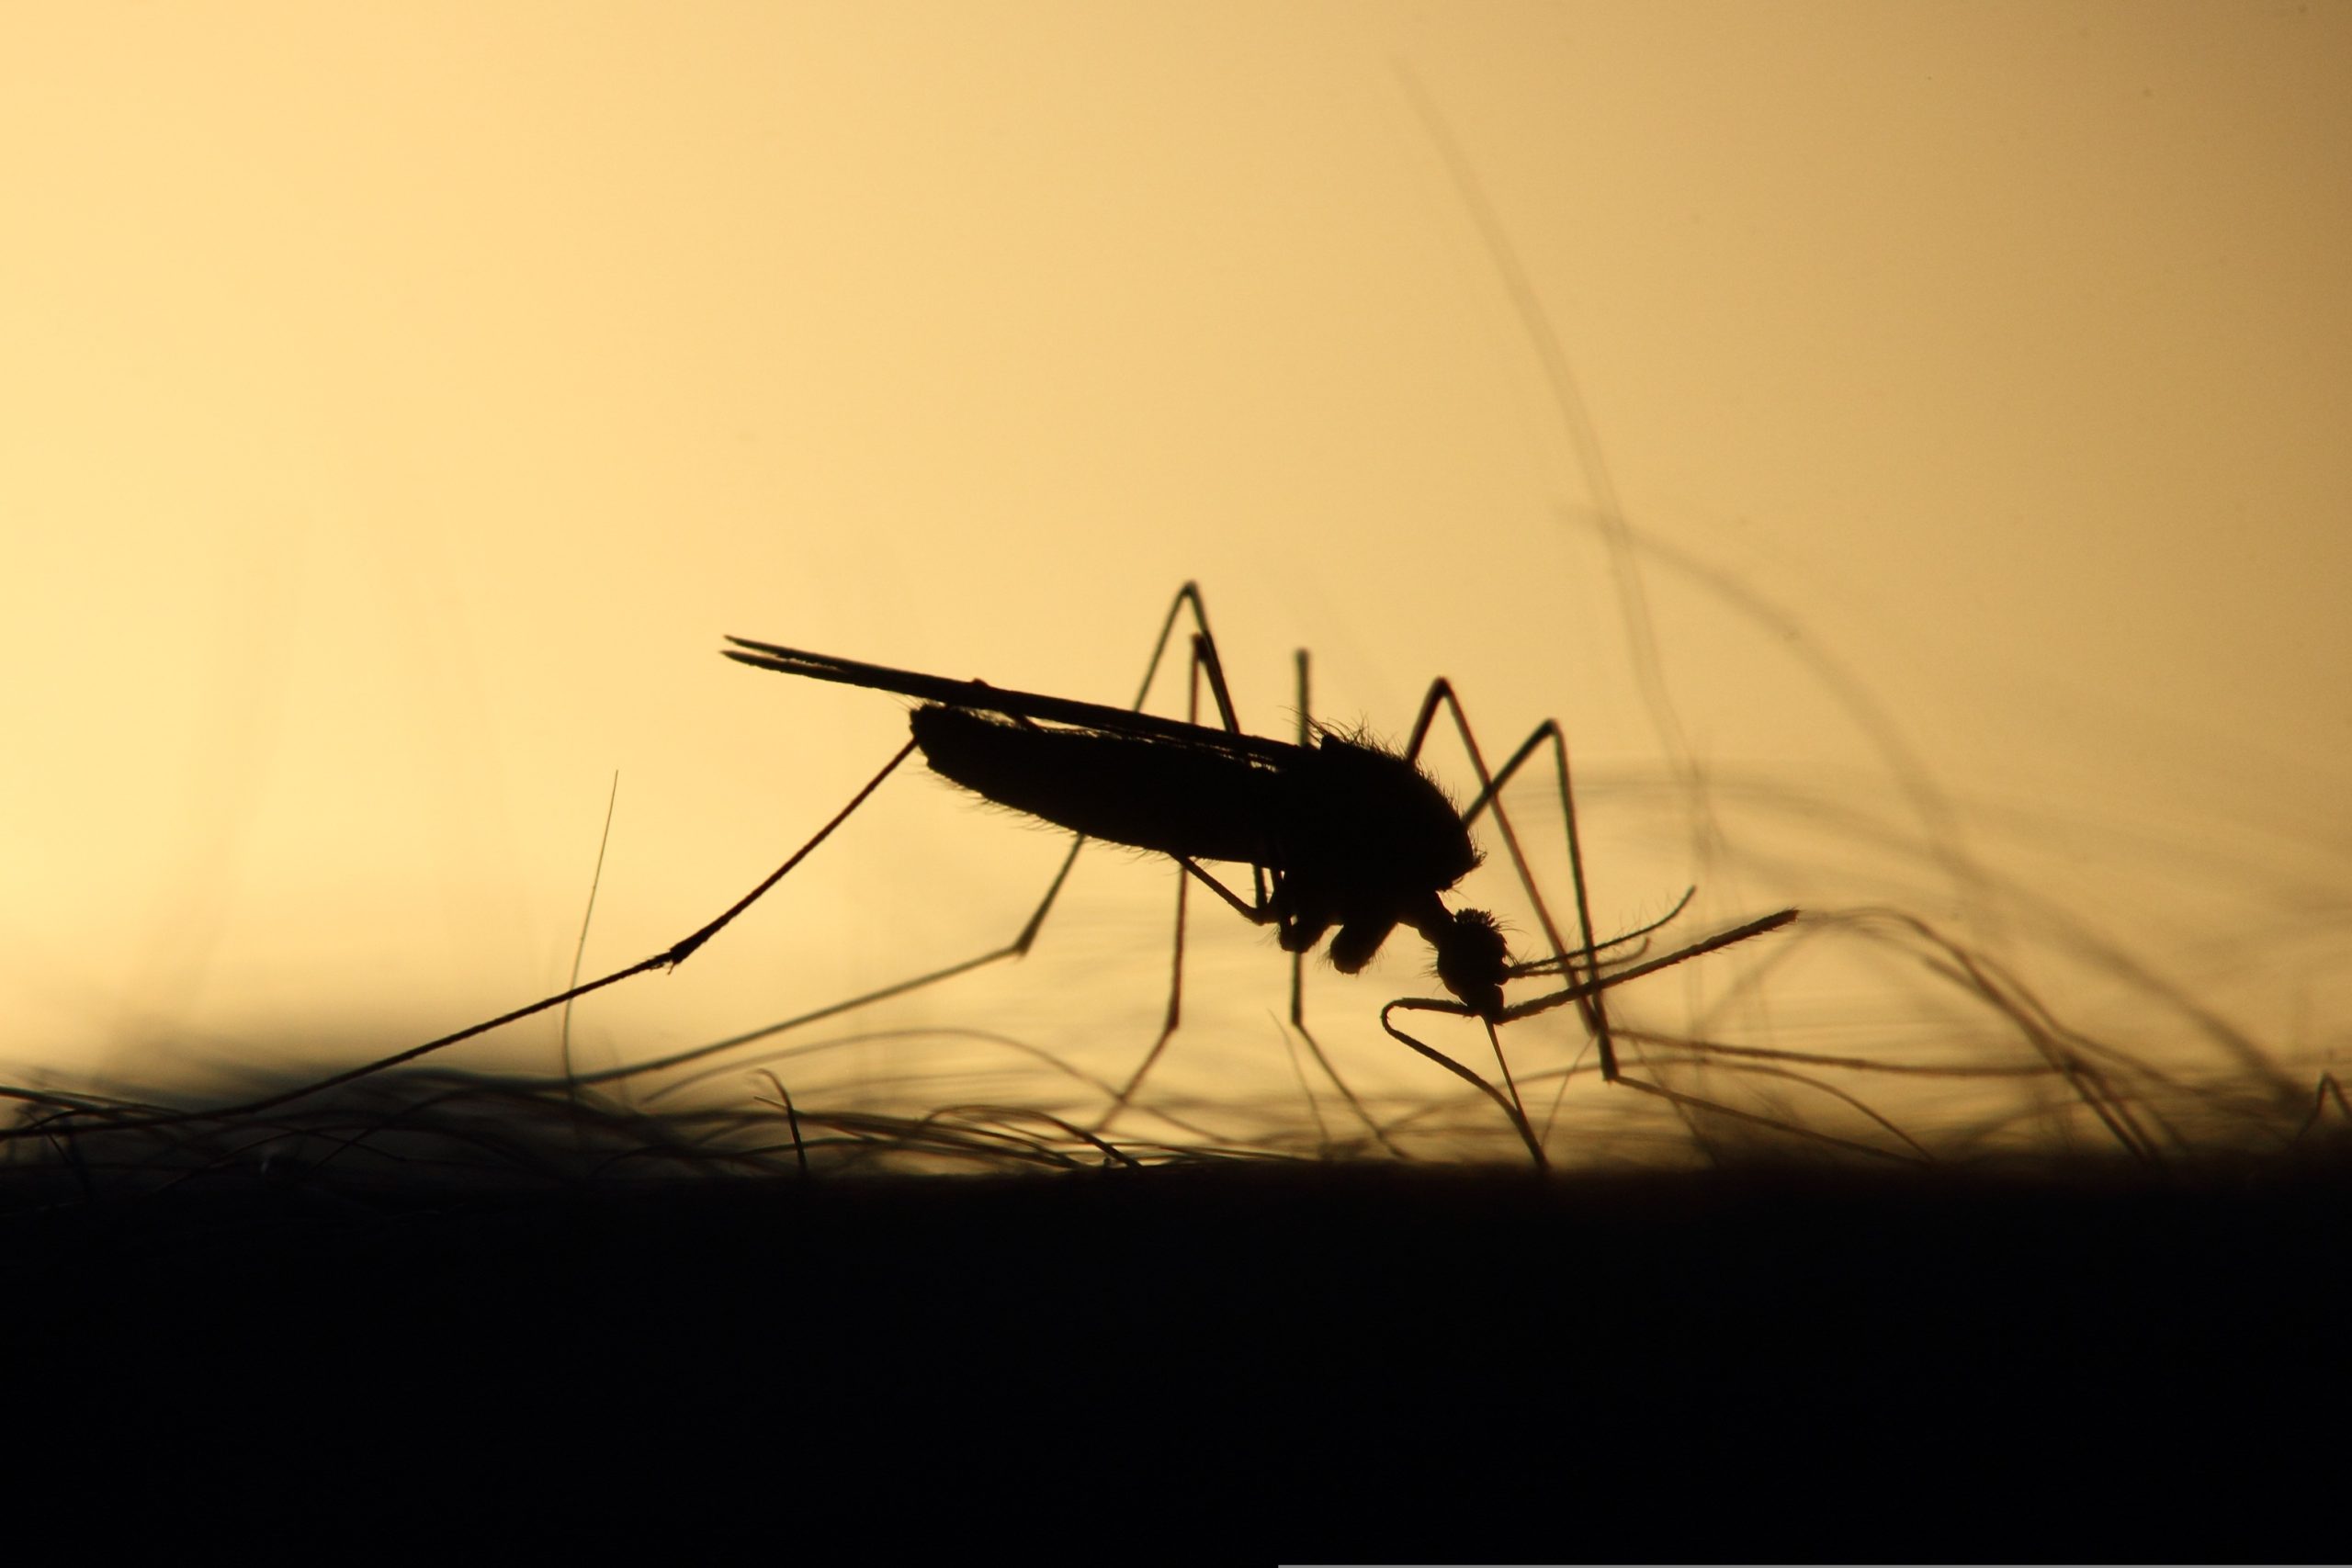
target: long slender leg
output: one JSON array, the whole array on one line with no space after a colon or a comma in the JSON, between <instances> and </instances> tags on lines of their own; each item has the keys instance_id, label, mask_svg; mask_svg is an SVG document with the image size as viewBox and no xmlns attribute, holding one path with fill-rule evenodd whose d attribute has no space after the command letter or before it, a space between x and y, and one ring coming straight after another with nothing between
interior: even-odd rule
<instances>
[{"instance_id":1,"label":"long slender leg","mask_svg":"<svg viewBox=\"0 0 2352 1568\"><path fill-rule=\"evenodd\" d=\"M1608 989L1782 927L1796 919L1796 910L1786 909L1694 942L1669 953L1608 973L1578 978L1566 987L1505 1010L1499 1022L1510 1023L1575 1001L1580 1005ZM1391 1036L1478 1089L1499 1104L1528 1147L1539 1169L1547 1166L1541 1141L1524 1111L1498 1046L1498 1056L1510 1093L1499 1090L1470 1068L1401 1030L1392 1017L1400 1010L1466 1017L1471 1010L1453 998L1406 998L1390 1002L1382 1011L1382 1024ZM1629 1077L1616 1080L1660 1095L1681 1106L1729 1111L1707 1101L1661 1089ZM1762 1120L1745 1112L1728 1112L1753 1121Z\"/></svg>"},{"instance_id":2,"label":"long slender leg","mask_svg":"<svg viewBox=\"0 0 2352 1568\"><path fill-rule=\"evenodd\" d=\"M725 911L666 950L600 977L424 1043L288 1090L228 1107L108 1120L112 1131L140 1130L256 1114L386 1071L648 972L678 966L799 864L851 817L910 755L915 747L910 740L830 819L775 870ZM79 1114L76 1107L23 1126L0 1129L0 1144L23 1136L48 1135L51 1122ZM582 1075L577 1081L588 1082L607 1075Z\"/></svg>"},{"instance_id":3,"label":"long slender leg","mask_svg":"<svg viewBox=\"0 0 2352 1568\"><path fill-rule=\"evenodd\" d=\"M1555 966L1571 979L1596 976L1598 965L1565 739L1556 723L1547 719L1528 737L1498 770L1491 770L1451 682L1442 677L1432 682L1417 716L1406 752L1417 761L1441 706L1452 716L1455 732L1479 782L1479 794L1462 815L1465 828L1490 810L1515 873L1544 933ZM1548 739L1554 750L1581 940L1573 958L1552 917L1499 793ZM1493 1020L1485 1021L1489 1045L1509 1094L1497 1095L1542 1168L1545 1159L1523 1106ZM1616 1079L1616 1055L1606 1007L1597 987L1577 997L1588 1032L1597 1044L1604 1080ZM1426 1055L1437 1058L1439 1054L1385 1023L1389 1032ZM1449 1062L1451 1068L1483 1085L1485 1081Z\"/></svg>"},{"instance_id":4,"label":"long slender leg","mask_svg":"<svg viewBox=\"0 0 2352 1568\"><path fill-rule=\"evenodd\" d=\"M1193 863L1180 859L1172 939L1169 992L1161 1027L1155 1041L1091 1131L1102 1136L1124 1111L1181 1025L1183 964L1190 886L1197 874L1238 908L1238 898ZM1197 626L1187 680L1186 720L1196 724L1204 670L1226 731L1238 734L1238 724L1195 584L1187 583L1180 594L1180 603L1188 595L1194 609ZM1169 628L1164 626L1159 645L1155 649L1154 664L1164 649ZM1139 706L1149 689L1149 676L1136 700Z\"/></svg>"},{"instance_id":5,"label":"long slender leg","mask_svg":"<svg viewBox=\"0 0 2352 1568\"><path fill-rule=\"evenodd\" d=\"M1498 771L1490 772L1452 682L1442 677L1430 683L1412 731L1406 755L1417 761L1441 706L1449 714L1479 783L1479 793L1462 815L1466 828L1489 810L1518 878L1533 908L1555 960L1573 981L1579 972L1588 978L1598 974L1598 961L1574 800L1571 768L1564 735L1556 722L1548 718L1529 734ZM1553 750L1577 912L1579 944L1569 950L1552 919L1500 795L1500 790L1547 742ZM1599 1052L1604 1082L1617 1077L1617 1059L1605 1006L1598 988L1579 995L1579 1009Z\"/></svg>"},{"instance_id":6,"label":"long slender leg","mask_svg":"<svg viewBox=\"0 0 2352 1568\"><path fill-rule=\"evenodd\" d=\"M1393 1022L1392 1014L1401 1010L1466 1013L1467 1010L1455 1003L1450 1006L1434 998L1396 998L1383 1009L1381 1022L1390 1035L1437 1066L1461 1078L1495 1101L1523 1141L1538 1171L1549 1169L1543 1147L1513 1085L1507 1095L1473 1070L1400 1029ZM1498 1061L1502 1061L1498 1044Z\"/></svg>"},{"instance_id":7,"label":"long slender leg","mask_svg":"<svg viewBox=\"0 0 2352 1568\"><path fill-rule=\"evenodd\" d=\"M1215 637L1209 626L1204 602L1195 582L1184 583L1156 643L1151 663L1133 705L1140 711L1181 606L1190 604L1195 626L1192 641L1192 660L1188 675L1187 722L1197 723L1200 682L1204 678L1219 715L1219 726L1228 736L1244 737ZM1264 867L1253 865L1254 905L1241 906L1217 884L1187 863L1183 863L1193 874L1215 888L1251 919L1262 921L1269 904Z\"/></svg>"},{"instance_id":8,"label":"long slender leg","mask_svg":"<svg viewBox=\"0 0 2352 1568\"><path fill-rule=\"evenodd\" d=\"M1527 873L1499 791L1545 745L1552 750L1575 886L1581 945L1572 955L1566 953L1539 895L1534 903L1566 985L1559 991L1507 1008L1499 1021L1508 1023L1574 1001L1597 1043L1603 1082L1624 1084L1654 1094L1672 1104L1693 1136L1705 1143L1705 1135L1690 1112L1715 1111L1734 1118L1781 1128L1784 1124L1630 1077L1623 1073L1616 1048L1616 1033L1609 1022L1604 993L1613 986L1773 930L1793 919L1796 911L1787 909L1694 942L1664 957L1603 972L1598 953L1654 930L1665 920L1606 942L1594 942L1565 738L1555 722L1547 720L1532 732L1464 812L1465 825L1489 810L1524 882ZM1449 689L1442 696L1462 724L1459 705ZM1533 974L1533 966L1519 966L1517 974ZM1441 697L1433 686L1431 705Z\"/></svg>"},{"instance_id":9,"label":"long slender leg","mask_svg":"<svg viewBox=\"0 0 2352 1568\"><path fill-rule=\"evenodd\" d=\"M1574 799L1571 767L1564 735L1554 720L1537 726L1498 769L1489 772L1457 695L1447 681L1433 682L1412 732L1408 754L1417 758L1442 707L1450 714L1481 787L1462 816L1466 827L1489 813L1552 951L1550 961L1513 965L1514 976L1555 972L1567 982L1555 992L1511 1006L1487 1026L1509 1096L1396 1027L1384 1012L1384 1025L1392 1035L1475 1084L1502 1105L1541 1164L1540 1140L1526 1117L1494 1027L1575 1002L1596 1045L1602 1079L1656 1091L1681 1111L1716 1109L1707 1101L1661 1089L1623 1076L1604 993L1613 986L1777 928L1794 917L1786 910L1690 944L1668 955L1604 973L1600 954L1654 928L1600 943L1594 935ZM1548 747L1552 756L1576 897L1578 939L1573 948L1563 939L1535 883L1501 795L1520 771ZM1464 1012L1457 1004L1401 999L1398 1006L1418 1010Z\"/></svg>"},{"instance_id":10,"label":"long slender leg","mask_svg":"<svg viewBox=\"0 0 2352 1568\"><path fill-rule=\"evenodd\" d=\"M1265 867L1252 865L1254 902L1247 904L1190 860L1177 857L1180 868L1168 1003L1159 1034L1092 1130L1101 1135L1128 1106L1181 1024L1182 976L1189 888L1194 879L1201 881L1248 919L1263 923L1271 908ZM1243 735L1215 638L1196 584L1186 583L1154 648L1154 671L1173 629L1176 608L1190 604L1195 626L1187 684L1186 720L1197 724L1202 686L1205 682L1226 734ZM1136 699L1138 707L1148 694L1152 676L1148 673ZM1313 1047L1321 1062L1320 1047Z\"/></svg>"},{"instance_id":11,"label":"long slender leg","mask_svg":"<svg viewBox=\"0 0 2352 1568\"><path fill-rule=\"evenodd\" d=\"M1181 998L1188 885L1196 878L1245 918L1262 924L1271 915L1264 867L1253 866L1254 903L1246 903L1193 862L1178 858L1185 875L1180 879L1169 1004L1159 1037L1092 1131L1100 1135L1129 1105L1147 1075L1155 1066L1181 1022ZM1187 721L1197 722L1201 682L1205 679L1227 733L1242 733L1217 649L1195 587L1187 585L1198 626L1188 699ZM1303 953L1292 953L1290 1021L1325 1076L1332 1082L1357 1118L1393 1153L1403 1156L1340 1075L1303 1019ZM1295 653L1298 701L1298 744L1309 744L1312 731L1307 652ZM1164 649L1167 633L1165 626L1155 658Z\"/></svg>"}]
</instances>

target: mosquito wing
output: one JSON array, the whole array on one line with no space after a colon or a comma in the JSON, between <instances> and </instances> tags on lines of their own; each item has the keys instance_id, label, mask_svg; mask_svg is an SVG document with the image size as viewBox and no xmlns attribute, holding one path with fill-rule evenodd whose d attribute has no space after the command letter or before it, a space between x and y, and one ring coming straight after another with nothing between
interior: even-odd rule
<instances>
[{"instance_id":1,"label":"mosquito wing","mask_svg":"<svg viewBox=\"0 0 2352 1568\"><path fill-rule=\"evenodd\" d=\"M755 668L894 693L950 707L1205 748L1279 764L1292 761L1302 749L1290 744L1118 707L998 687L980 681L961 681L814 653L729 636L726 656Z\"/></svg>"}]
</instances>

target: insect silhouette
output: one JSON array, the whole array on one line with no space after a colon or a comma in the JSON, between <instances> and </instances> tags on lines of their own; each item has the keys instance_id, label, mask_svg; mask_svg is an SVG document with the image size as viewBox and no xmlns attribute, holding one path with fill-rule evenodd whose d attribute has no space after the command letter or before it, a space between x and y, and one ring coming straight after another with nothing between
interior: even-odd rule
<instances>
[{"instance_id":1,"label":"insect silhouette","mask_svg":"<svg viewBox=\"0 0 2352 1568\"><path fill-rule=\"evenodd\" d=\"M1254 923L1275 925L1283 950L1306 954L1331 932L1330 960L1342 974L1360 973L1400 923L1419 931L1436 953L1439 978L1478 1018L1501 1014L1507 948L1495 919L1482 910L1447 908L1441 897L1482 861L1464 824L1437 784L1409 759L1327 728L1292 744L1119 708L950 680L731 637L728 656L754 667L922 698L910 718L914 740L933 771L982 796L1091 838L1164 853ZM1204 870L1203 862L1251 864L1271 879L1271 888L1247 900ZM1198 646L1222 711L1230 702L1206 639Z\"/></svg>"},{"instance_id":2,"label":"insect silhouette","mask_svg":"<svg viewBox=\"0 0 2352 1568\"><path fill-rule=\"evenodd\" d=\"M1771 929L1794 916L1786 910L1648 963L1611 964L1600 954L1645 936L1655 926L1601 943L1592 938L1565 744L1556 723L1543 723L1498 771L1489 772L1449 682L1432 682L1406 749L1398 752L1308 719L1305 654L1299 655L1299 738L1283 742L1242 731L1197 584L1185 583L1170 604L1134 707L1123 708L910 671L729 636L727 656L751 667L911 696L910 739L865 793L917 749L935 773L989 800L1069 829L1078 836L1041 903L1012 944L910 985L1028 951L1088 837L1168 855L1181 870L1173 970L1163 1030L1101 1123L1124 1108L1176 1030L1181 1015L1185 889L1196 881L1251 923L1271 926L1293 960L1292 1021L1345 1096L1354 1101L1304 1024L1298 962L1329 938L1330 962L1343 975L1361 972L1401 926L1425 940L1448 998L1398 998L1382 1011L1387 1032L1497 1100L1539 1163L1544 1158L1494 1033L1497 1025L1573 1002L1582 1009L1607 1080L1619 1077L1602 994L1608 987ZM1577 935L1571 943L1553 925L1498 792L1547 745L1555 755L1575 887ZM1536 912L1548 950L1533 960L1515 960L1493 915L1447 905L1445 896L1483 860L1470 828L1489 812ZM1399 1029L1393 1019L1400 1010L1461 1014L1485 1025L1504 1079L1505 1090ZM1481 786L1470 807L1459 811L1417 761L1440 710L1452 715ZM1141 710L1179 624L1188 614L1193 624L1187 719L1165 718ZM1206 869L1211 863L1250 866L1252 890L1245 897ZM1531 1000L1508 1001L1507 986L1536 976L1565 983ZM1220 724L1197 721L1204 683Z\"/></svg>"}]
</instances>

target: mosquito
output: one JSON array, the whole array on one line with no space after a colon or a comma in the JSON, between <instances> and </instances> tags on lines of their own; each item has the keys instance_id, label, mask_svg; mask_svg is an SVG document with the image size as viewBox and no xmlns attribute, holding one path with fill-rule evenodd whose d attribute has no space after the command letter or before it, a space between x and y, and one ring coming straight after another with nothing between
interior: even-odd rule
<instances>
[{"instance_id":1,"label":"mosquito","mask_svg":"<svg viewBox=\"0 0 2352 1568\"><path fill-rule=\"evenodd\" d=\"M1181 871L1171 988L1160 1034L1107 1111L1098 1132L1127 1104L1180 1025L1185 893L1195 881L1250 923L1271 927L1293 963L1292 1022L1340 1090L1378 1134L1304 1025L1300 963L1329 937L1329 961L1343 975L1362 972L1400 927L1426 942L1447 998L1396 998L1381 1014L1385 1032L1497 1100L1541 1165L1544 1159L1495 1033L1497 1026L1572 1002L1581 1009L1607 1082L1620 1077L1602 994L1608 987L1767 931L1794 917L1785 910L1647 963L1605 970L1602 953L1644 937L1655 925L1603 943L1593 939L1564 738L1552 720L1539 726L1499 769L1490 772L1449 681L1432 682L1405 749L1396 751L1308 717L1306 654L1299 654L1299 730L1290 742L1242 730L1197 584L1186 582L1170 602L1134 705L1125 708L922 673L729 636L727 657L758 669L911 696L910 739L868 790L918 749L933 773L988 800L1070 830L1076 837L1042 902L1009 947L910 985L1029 950L1088 838L1167 855ZM1578 923L1573 944L1554 927L1498 793L1547 746L1555 755ZM1445 899L1483 858L1470 829L1488 813L1535 910L1548 947L1542 958L1516 960L1492 914ZM1397 1011L1446 1012L1479 1021L1493 1044L1505 1091L1397 1027ZM1479 782L1476 799L1459 811L1419 761L1441 709L1451 716ZM1179 720L1142 711L1180 622L1192 620L1188 717ZM1508 1001L1507 986L1533 976L1566 982L1533 998ZM1211 863L1250 867L1247 897L1207 870ZM1198 721L1204 683L1220 722Z\"/></svg>"}]
</instances>

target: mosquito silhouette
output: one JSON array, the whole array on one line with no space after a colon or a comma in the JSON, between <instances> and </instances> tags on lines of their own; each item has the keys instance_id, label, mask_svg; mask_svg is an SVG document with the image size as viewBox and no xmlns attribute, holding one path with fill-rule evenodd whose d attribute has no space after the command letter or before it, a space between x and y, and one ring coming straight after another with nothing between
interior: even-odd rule
<instances>
[{"instance_id":1,"label":"mosquito silhouette","mask_svg":"<svg viewBox=\"0 0 2352 1568\"><path fill-rule=\"evenodd\" d=\"M1045 897L1012 944L926 980L1029 950L1087 838L1166 854L1181 869L1172 978L1162 1030L1097 1130L1127 1104L1181 1021L1185 890L1196 881L1249 921L1272 927L1293 961L1292 1022L1351 1105L1356 1102L1305 1026L1298 962L1329 937L1329 958L1340 974L1360 973L1401 925L1427 942L1447 998L1398 998L1382 1010L1385 1032L1497 1100L1541 1165L1544 1158L1494 1032L1498 1025L1573 1002L1582 1009L1606 1081L1620 1077L1602 994L1609 987L1772 929L1794 917L1787 909L1646 963L1609 968L1601 954L1645 937L1657 925L1600 943L1592 935L1565 741L1555 722L1541 724L1498 770L1489 772L1450 682L1433 681L1402 752L1310 721L1305 653L1298 655L1300 727L1294 742L1243 732L1196 583L1180 588L1163 622L1134 706L1124 708L941 677L729 636L726 656L755 668L914 697L910 740L865 793L919 749L933 771L987 799L1071 830L1077 837ZM1546 747L1555 757L1575 889L1577 931L1572 945L1555 929L1498 792ZM1534 960L1514 960L1495 917L1477 908L1448 907L1444 896L1483 862L1470 828L1489 812L1538 917L1548 950ZM1504 1090L1397 1027L1397 1011L1455 1013L1484 1024L1504 1077ZM1480 783L1474 803L1459 811L1417 760L1441 709L1452 717ZM1188 718L1178 720L1141 711L1180 622L1192 619ZM1246 897L1205 869L1210 863L1250 866L1252 892ZM1510 1003L1506 986L1535 976L1564 982L1540 997ZM1198 722L1204 683L1220 724Z\"/></svg>"},{"instance_id":2,"label":"mosquito silhouette","mask_svg":"<svg viewBox=\"0 0 2352 1568\"><path fill-rule=\"evenodd\" d=\"M986 798L1091 838L1164 853L1253 923L1275 925L1283 950L1306 954L1331 932L1330 960L1342 974L1360 973L1400 923L1419 931L1436 953L1439 978L1478 1018L1499 1018L1508 965L1505 942L1492 916L1476 909L1448 910L1441 897L1482 861L1465 826L1438 785L1409 759L1326 728L1296 745L1118 708L911 672L730 637L728 656L753 667L922 698L910 717L914 741L933 771ZM1260 872L1258 896L1246 900L1204 869L1202 862L1248 863ZM1195 647L1223 714L1231 707L1212 645L1203 637Z\"/></svg>"}]
</instances>

